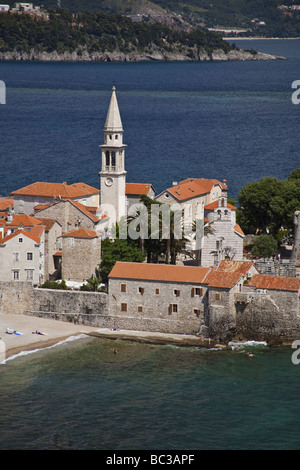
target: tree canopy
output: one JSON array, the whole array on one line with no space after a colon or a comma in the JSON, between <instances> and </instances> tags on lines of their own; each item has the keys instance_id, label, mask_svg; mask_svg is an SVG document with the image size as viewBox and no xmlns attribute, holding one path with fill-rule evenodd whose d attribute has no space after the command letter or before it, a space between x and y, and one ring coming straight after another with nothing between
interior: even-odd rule
<instances>
[{"instance_id":1,"label":"tree canopy","mask_svg":"<svg viewBox=\"0 0 300 470\"><path fill-rule=\"evenodd\" d=\"M269 233L275 235L282 227L293 231L293 218L295 210L300 210L300 169L295 169L285 181L280 180L273 177L265 177L257 182L252 182L244 186L241 190L238 196L239 207L237 213L238 222L246 233Z\"/></svg>"},{"instance_id":2,"label":"tree canopy","mask_svg":"<svg viewBox=\"0 0 300 470\"><path fill-rule=\"evenodd\" d=\"M118 51L126 53L133 51L143 52L146 48L148 52L155 48L168 51L193 48L205 48L208 52L217 47L228 51L234 47L223 41L221 35L211 32L204 32L197 29L191 32L180 31L174 30L165 25L157 23L144 24L132 21L130 18L116 14L112 15L101 12L95 13L87 11L73 14L66 10L58 8L48 10L48 18L36 18L26 14L18 14L6 13L0 15L0 52L13 51L28 52L34 48L39 51L51 52L56 51L60 53L86 50L90 53L95 52L107 52Z\"/></svg>"}]
</instances>

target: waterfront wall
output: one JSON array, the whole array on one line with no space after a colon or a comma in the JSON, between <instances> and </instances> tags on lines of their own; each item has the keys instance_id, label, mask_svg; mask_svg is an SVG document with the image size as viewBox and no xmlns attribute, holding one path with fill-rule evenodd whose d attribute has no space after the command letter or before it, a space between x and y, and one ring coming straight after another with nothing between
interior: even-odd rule
<instances>
[{"instance_id":1,"label":"waterfront wall","mask_svg":"<svg viewBox=\"0 0 300 470\"><path fill-rule=\"evenodd\" d=\"M241 338L245 338L249 340L264 341L271 343L279 344L285 342L289 343L300 338L300 304L298 292L269 290L267 291L255 292L247 291L243 293L235 294L236 332Z\"/></svg>"},{"instance_id":2,"label":"waterfront wall","mask_svg":"<svg viewBox=\"0 0 300 470\"><path fill-rule=\"evenodd\" d=\"M239 293L232 293L214 290L200 298L192 298L189 290L185 292L181 287L180 297L176 300L179 306L187 304L191 310L190 314L178 314L181 308L176 312L170 312L164 302L165 295L161 284L155 308L150 307L153 303L153 295L149 295L148 302L143 303L147 308L139 311L140 301L136 299L132 301L133 296L131 292L124 293L123 304L127 296L128 304L132 307L122 312L119 303L113 304L114 291L110 293L111 299L109 304L109 297L107 293L56 290L33 288L32 284L27 282L0 282L0 314L23 314L92 326L96 328L115 328L156 332L187 334L201 334L214 340L225 342L234 339L264 341L275 344L289 343L295 340L300 340L300 301L298 292L284 291L268 291L256 292L245 289ZM198 314L194 313L197 306Z\"/></svg>"}]
</instances>

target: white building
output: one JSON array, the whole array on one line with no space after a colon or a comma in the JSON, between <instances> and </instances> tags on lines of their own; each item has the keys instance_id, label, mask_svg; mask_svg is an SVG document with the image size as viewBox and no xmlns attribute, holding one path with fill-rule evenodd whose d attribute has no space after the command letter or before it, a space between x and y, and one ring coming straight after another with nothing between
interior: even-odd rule
<instances>
[{"instance_id":1,"label":"white building","mask_svg":"<svg viewBox=\"0 0 300 470\"><path fill-rule=\"evenodd\" d=\"M44 277L45 227L40 224L30 229L17 230L9 235L3 237L3 226L0 230L0 281L29 281L34 284L38 284L44 281Z\"/></svg>"},{"instance_id":2,"label":"white building","mask_svg":"<svg viewBox=\"0 0 300 470\"><path fill-rule=\"evenodd\" d=\"M6 4L0 4L0 12L8 12L10 10L10 6Z\"/></svg>"},{"instance_id":3,"label":"white building","mask_svg":"<svg viewBox=\"0 0 300 470\"><path fill-rule=\"evenodd\" d=\"M123 128L115 91L115 87L112 87L112 94L105 124L104 129L104 144L100 146L102 150L102 164L100 173L101 203L101 208L104 214L107 214L110 220L110 225L120 221L126 214L126 182L125 159L125 151L126 145L123 144Z\"/></svg>"}]
</instances>

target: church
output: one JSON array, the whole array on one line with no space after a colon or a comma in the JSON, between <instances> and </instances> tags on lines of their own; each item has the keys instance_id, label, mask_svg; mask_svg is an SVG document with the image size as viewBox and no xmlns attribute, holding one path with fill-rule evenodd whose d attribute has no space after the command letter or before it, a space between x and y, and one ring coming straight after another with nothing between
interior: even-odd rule
<instances>
[{"instance_id":1,"label":"church","mask_svg":"<svg viewBox=\"0 0 300 470\"><path fill-rule=\"evenodd\" d=\"M187 249L195 253L199 265L204 266L218 265L224 259L239 261L243 260L243 244L244 234L241 228L236 222L236 207L227 203L227 195L228 189L225 179L221 182L215 179L189 178L177 183L155 196L155 190L151 184L131 183L126 183L125 156L125 150L126 146L123 141L123 128L115 88L113 88L104 129L104 143L101 147L102 151L102 164L100 173L101 203L101 209L110 221L110 228L115 223L126 217L132 200L137 205L141 195L145 194L156 201L167 206L172 210L182 210L185 224L191 227L196 220L203 220L205 225L211 229L202 234L201 240L196 240L195 234L188 237Z\"/></svg>"},{"instance_id":2,"label":"church","mask_svg":"<svg viewBox=\"0 0 300 470\"><path fill-rule=\"evenodd\" d=\"M190 227L198 220L203 221L204 229L199 239L199 234L189 231L187 236L186 253L191 255L188 261L181 257L179 264L192 264L204 267L217 266L224 260L243 261L243 243L244 235L235 218L236 208L227 203L227 185L225 180L198 178L188 178L172 185L156 196L154 186L150 183L127 183L124 134L115 87L113 87L104 128L104 142L101 146L100 179L100 189L92 187L82 182L70 184L58 183L36 182L12 192L13 200L13 209L9 206L10 214L6 213L0 219L0 240L3 256L8 249L13 250L18 260L28 257L28 249L22 253L25 243L15 246L18 239L13 234L25 229L29 245L28 233L37 229L30 226L25 216L33 218L37 221L36 225L45 227L43 238L39 243L40 254L33 257L41 260L38 272L31 259L20 270L17 263L8 267L14 279L25 280L30 276L36 282L55 278L60 271L66 280L80 282L94 275L96 268L100 262L101 240L107 237L113 238L113 227L122 220L126 220L131 208L141 206L140 198L143 194L162 206L170 211L179 210L181 215L180 222ZM23 216L21 226L16 226L18 213Z\"/></svg>"}]
</instances>

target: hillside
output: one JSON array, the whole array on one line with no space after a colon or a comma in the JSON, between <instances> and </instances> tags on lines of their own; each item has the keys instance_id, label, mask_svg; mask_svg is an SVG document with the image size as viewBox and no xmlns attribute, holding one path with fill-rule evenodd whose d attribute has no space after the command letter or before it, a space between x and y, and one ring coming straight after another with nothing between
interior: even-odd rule
<instances>
[{"instance_id":1,"label":"hillside","mask_svg":"<svg viewBox=\"0 0 300 470\"><path fill-rule=\"evenodd\" d=\"M264 2L257 0L204 0L125 0L87 0L83 3L79 0L60 0L61 7L73 12L80 12L86 10L93 12L104 12L113 14L132 15L137 21L156 22L167 25L173 28L186 30L192 27L210 28L223 30L241 29L241 33L230 33L231 36L235 34L245 36L278 37L295 37L300 36L300 11L291 8L297 3L293 0L284 4L288 8L282 9L277 8L282 4L282 0L269 0ZM57 8L58 0L43 0L43 5L47 8Z\"/></svg>"},{"instance_id":2,"label":"hillside","mask_svg":"<svg viewBox=\"0 0 300 470\"><path fill-rule=\"evenodd\" d=\"M63 9L52 9L39 16L28 14L6 13L0 15L0 59L5 60L78 60L117 61L163 60L253 60L274 58L267 55L251 52L241 51L222 40L221 36L212 32L205 32L199 29L188 31L179 30L157 23L145 24L133 21L125 16L86 12L73 14Z\"/></svg>"}]
</instances>

